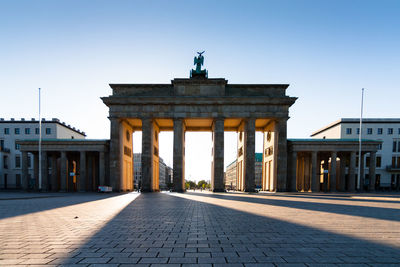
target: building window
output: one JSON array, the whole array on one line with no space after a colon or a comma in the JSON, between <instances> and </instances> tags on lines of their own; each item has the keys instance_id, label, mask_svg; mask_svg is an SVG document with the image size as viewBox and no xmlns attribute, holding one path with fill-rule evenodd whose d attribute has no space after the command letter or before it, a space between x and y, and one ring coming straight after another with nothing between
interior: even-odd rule
<instances>
[{"instance_id":1,"label":"building window","mask_svg":"<svg viewBox=\"0 0 400 267\"><path fill-rule=\"evenodd\" d=\"M382 150L382 143L378 145L378 150Z\"/></svg>"},{"instance_id":2,"label":"building window","mask_svg":"<svg viewBox=\"0 0 400 267\"><path fill-rule=\"evenodd\" d=\"M393 133L393 128L388 128L388 135L392 135Z\"/></svg>"},{"instance_id":3,"label":"building window","mask_svg":"<svg viewBox=\"0 0 400 267\"><path fill-rule=\"evenodd\" d=\"M398 133L400 136L400 128L398 128Z\"/></svg>"},{"instance_id":4,"label":"building window","mask_svg":"<svg viewBox=\"0 0 400 267\"><path fill-rule=\"evenodd\" d=\"M346 134L348 135L352 134L352 129L350 128L346 128Z\"/></svg>"},{"instance_id":5,"label":"building window","mask_svg":"<svg viewBox=\"0 0 400 267\"><path fill-rule=\"evenodd\" d=\"M28 155L28 168L31 168L31 157L32 156Z\"/></svg>"},{"instance_id":6,"label":"building window","mask_svg":"<svg viewBox=\"0 0 400 267\"><path fill-rule=\"evenodd\" d=\"M5 135L9 135L9 128L4 128L4 133Z\"/></svg>"},{"instance_id":7,"label":"building window","mask_svg":"<svg viewBox=\"0 0 400 267\"><path fill-rule=\"evenodd\" d=\"M21 186L21 175L20 174L16 174L16 184L17 188L20 188Z\"/></svg>"},{"instance_id":8,"label":"building window","mask_svg":"<svg viewBox=\"0 0 400 267\"><path fill-rule=\"evenodd\" d=\"M367 134L370 135L373 133L373 129L371 128L367 128Z\"/></svg>"},{"instance_id":9,"label":"building window","mask_svg":"<svg viewBox=\"0 0 400 267\"><path fill-rule=\"evenodd\" d=\"M400 141L398 141L398 150L396 151L400 152Z\"/></svg>"},{"instance_id":10,"label":"building window","mask_svg":"<svg viewBox=\"0 0 400 267\"><path fill-rule=\"evenodd\" d=\"M20 133L20 128L16 128L14 129L15 135L19 135Z\"/></svg>"},{"instance_id":11,"label":"building window","mask_svg":"<svg viewBox=\"0 0 400 267\"><path fill-rule=\"evenodd\" d=\"M392 152L396 152L397 144L397 142L395 141L393 141Z\"/></svg>"},{"instance_id":12,"label":"building window","mask_svg":"<svg viewBox=\"0 0 400 267\"><path fill-rule=\"evenodd\" d=\"M21 166L21 159L20 155L16 155L15 158L15 168L20 168Z\"/></svg>"},{"instance_id":13,"label":"building window","mask_svg":"<svg viewBox=\"0 0 400 267\"><path fill-rule=\"evenodd\" d=\"M357 128L356 130L356 134L359 135L360 133L360 128Z\"/></svg>"},{"instance_id":14,"label":"building window","mask_svg":"<svg viewBox=\"0 0 400 267\"><path fill-rule=\"evenodd\" d=\"M51 134L51 128L46 128L45 132L46 132L47 135Z\"/></svg>"},{"instance_id":15,"label":"building window","mask_svg":"<svg viewBox=\"0 0 400 267\"><path fill-rule=\"evenodd\" d=\"M3 167L4 169L8 169L8 157L5 155L4 154L3 161Z\"/></svg>"},{"instance_id":16,"label":"building window","mask_svg":"<svg viewBox=\"0 0 400 267\"><path fill-rule=\"evenodd\" d=\"M39 135L39 128L35 128L35 134L38 135Z\"/></svg>"},{"instance_id":17,"label":"building window","mask_svg":"<svg viewBox=\"0 0 400 267\"><path fill-rule=\"evenodd\" d=\"M379 168L381 167L381 156L377 156L376 159L376 167Z\"/></svg>"},{"instance_id":18,"label":"building window","mask_svg":"<svg viewBox=\"0 0 400 267\"><path fill-rule=\"evenodd\" d=\"M377 134L380 135L384 134L383 133L383 128L378 128L377 130Z\"/></svg>"},{"instance_id":19,"label":"building window","mask_svg":"<svg viewBox=\"0 0 400 267\"><path fill-rule=\"evenodd\" d=\"M30 134L30 128L25 128L25 134L28 135Z\"/></svg>"},{"instance_id":20,"label":"building window","mask_svg":"<svg viewBox=\"0 0 400 267\"><path fill-rule=\"evenodd\" d=\"M20 150L20 144L15 143L15 148L16 150Z\"/></svg>"},{"instance_id":21,"label":"building window","mask_svg":"<svg viewBox=\"0 0 400 267\"><path fill-rule=\"evenodd\" d=\"M370 158L371 157L367 156L365 162L365 167L369 167L370 163Z\"/></svg>"}]
</instances>

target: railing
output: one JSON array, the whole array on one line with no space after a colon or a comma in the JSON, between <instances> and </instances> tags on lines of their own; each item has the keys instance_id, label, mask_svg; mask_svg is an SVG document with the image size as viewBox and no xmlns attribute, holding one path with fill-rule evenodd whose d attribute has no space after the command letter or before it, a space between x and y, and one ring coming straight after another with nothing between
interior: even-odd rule
<instances>
[{"instance_id":1,"label":"railing","mask_svg":"<svg viewBox=\"0 0 400 267\"><path fill-rule=\"evenodd\" d=\"M387 171L390 172L400 172L400 165L387 165L386 168Z\"/></svg>"},{"instance_id":2,"label":"railing","mask_svg":"<svg viewBox=\"0 0 400 267\"><path fill-rule=\"evenodd\" d=\"M9 148L1 147L0 148L0 152L4 152L9 153L10 151L10 149Z\"/></svg>"}]
</instances>

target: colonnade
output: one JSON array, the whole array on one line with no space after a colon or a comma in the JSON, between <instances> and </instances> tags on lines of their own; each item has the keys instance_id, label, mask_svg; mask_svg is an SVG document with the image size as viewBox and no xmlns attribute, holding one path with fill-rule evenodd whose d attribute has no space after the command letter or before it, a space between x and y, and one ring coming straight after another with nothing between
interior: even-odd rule
<instances>
[{"instance_id":1,"label":"colonnade","mask_svg":"<svg viewBox=\"0 0 400 267\"><path fill-rule=\"evenodd\" d=\"M344 191L353 192L356 190L362 191L366 185L364 163L364 156L367 152L370 156L368 172L369 180L368 191L375 191L376 165L376 150L362 152L360 159L361 161L360 178L356 177L357 168L356 159L358 151L348 151L295 151L291 150L289 160L289 171L290 191L313 192L323 191L328 192Z\"/></svg>"},{"instance_id":2,"label":"colonnade","mask_svg":"<svg viewBox=\"0 0 400 267\"><path fill-rule=\"evenodd\" d=\"M39 162L38 140L20 140L18 141L22 155L21 161L22 169L22 189L27 190L35 190L63 192L73 192L96 191L99 185L107 185L109 182L108 169L109 158L108 151L109 141L105 140L73 140L42 140L40 163ZM33 175L29 175L28 162L29 159L28 154L33 155ZM41 184L39 187L39 165L41 169Z\"/></svg>"},{"instance_id":3,"label":"colonnade","mask_svg":"<svg viewBox=\"0 0 400 267\"><path fill-rule=\"evenodd\" d=\"M31 189L36 190L40 189L43 191L68 192L76 191L80 192L91 191L96 191L98 185L105 185L106 172L105 168L106 164L105 156L105 152L87 151L75 151L77 152L66 151L54 152L42 151L41 160L41 187L39 187L39 152L32 152L33 160L33 176L30 180L35 182L30 184L28 165L28 151L22 151L22 189L27 190Z\"/></svg>"}]
</instances>

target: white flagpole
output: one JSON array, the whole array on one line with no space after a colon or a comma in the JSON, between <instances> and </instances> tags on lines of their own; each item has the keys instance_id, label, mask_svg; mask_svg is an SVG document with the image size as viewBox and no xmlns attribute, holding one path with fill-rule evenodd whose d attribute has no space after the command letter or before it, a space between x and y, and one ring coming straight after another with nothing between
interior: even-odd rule
<instances>
[{"instance_id":1,"label":"white flagpole","mask_svg":"<svg viewBox=\"0 0 400 267\"><path fill-rule=\"evenodd\" d=\"M42 170L41 166L42 162L41 156L42 158L41 147L42 138L41 127L42 129L41 124L41 88L39 88L39 170L38 185L38 189L41 190L42 186Z\"/></svg>"},{"instance_id":2,"label":"white flagpole","mask_svg":"<svg viewBox=\"0 0 400 267\"><path fill-rule=\"evenodd\" d=\"M364 92L364 88L362 88L361 108L360 116L359 139L359 151L358 164L358 168L357 185L357 189L360 190L361 174L361 168L365 166L361 166L361 160L362 154L361 156L362 144L362 127L363 109L363 102Z\"/></svg>"}]
</instances>

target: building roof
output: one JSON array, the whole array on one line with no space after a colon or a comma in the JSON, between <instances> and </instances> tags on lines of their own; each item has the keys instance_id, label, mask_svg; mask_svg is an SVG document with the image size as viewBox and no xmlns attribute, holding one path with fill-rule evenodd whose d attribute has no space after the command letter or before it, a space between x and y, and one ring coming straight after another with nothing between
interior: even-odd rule
<instances>
[{"instance_id":1,"label":"building roof","mask_svg":"<svg viewBox=\"0 0 400 267\"><path fill-rule=\"evenodd\" d=\"M342 118L340 119L335 121L320 129L316 131L311 134L311 137L334 127L342 123L344 124L347 123L358 123L360 122L360 118ZM365 123L372 123L376 124L389 123L400 123L400 118L363 118L362 122Z\"/></svg>"},{"instance_id":2,"label":"building roof","mask_svg":"<svg viewBox=\"0 0 400 267\"><path fill-rule=\"evenodd\" d=\"M68 129L84 136L86 136L86 134L85 132L75 128L70 125L68 125L64 122L59 122L61 121L57 118L53 118L50 120L46 120L44 117L41 122L45 124L54 123L64 127ZM10 120L5 120L4 118L0 118L0 123L39 123L39 120L37 120L34 118L29 119L22 118L19 120L15 120L14 118L10 118Z\"/></svg>"}]
</instances>

